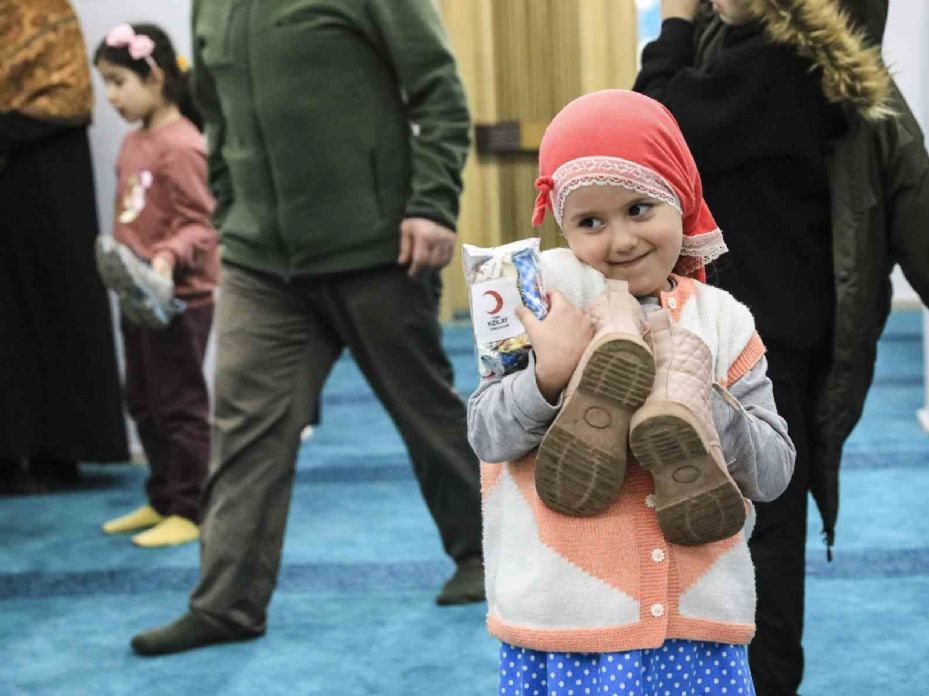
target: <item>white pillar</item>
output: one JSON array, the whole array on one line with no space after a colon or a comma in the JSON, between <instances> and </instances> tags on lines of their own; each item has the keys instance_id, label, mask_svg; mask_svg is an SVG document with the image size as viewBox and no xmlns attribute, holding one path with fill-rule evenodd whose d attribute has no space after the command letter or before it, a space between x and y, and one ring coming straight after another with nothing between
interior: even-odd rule
<instances>
[{"instance_id":1,"label":"white pillar","mask_svg":"<svg viewBox=\"0 0 929 696\"><path fill-rule=\"evenodd\" d=\"M917 411L917 417L924 430L929 431L929 381L925 376L929 374L929 347L927 347L927 336L929 336L929 312L925 308L922 313L923 315L923 333L924 373L924 406Z\"/></svg>"},{"instance_id":2,"label":"white pillar","mask_svg":"<svg viewBox=\"0 0 929 696\"><path fill-rule=\"evenodd\" d=\"M899 86L924 130L929 126L929 46L924 40L929 34L929 4L922 0L898 0L891 2L884 46L885 58L896 78ZM923 329L924 375L929 376L929 312L923 309ZM929 432L929 382L924 376L924 407L918 411L917 416L922 426ZM898 271L894 279L895 298L909 296L915 298L915 294L909 286L901 283L902 278Z\"/></svg>"}]
</instances>

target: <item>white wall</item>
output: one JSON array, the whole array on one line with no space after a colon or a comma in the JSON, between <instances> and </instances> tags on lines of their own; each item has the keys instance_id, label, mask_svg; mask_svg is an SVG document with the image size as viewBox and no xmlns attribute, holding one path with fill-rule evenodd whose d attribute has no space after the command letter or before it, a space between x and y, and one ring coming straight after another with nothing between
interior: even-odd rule
<instances>
[{"instance_id":1,"label":"white wall","mask_svg":"<svg viewBox=\"0 0 929 696\"><path fill-rule=\"evenodd\" d=\"M924 40L929 34L929 4L922 0L891 0L889 18L885 36L884 51L885 58L896 78L900 88L925 132L929 122L929 44ZM923 311L924 383L924 407L916 414L924 429L929 430L929 350L929 312ZM894 278L895 302L899 304L919 304L919 299L897 268Z\"/></svg>"},{"instance_id":2,"label":"white wall","mask_svg":"<svg viewBox=\"0 0 929 696\"><path fill-rule=\"evenodd\" d=\"M925 132L929 124L929 44L925 40L929 35L929 4L923 0L891 0L890 9L884 45L884 56L894 75L900 88ZM894 273L894 300L897 305L919 305L919 298L906 281L898 267Z\"/></svg>"}]
</instances>

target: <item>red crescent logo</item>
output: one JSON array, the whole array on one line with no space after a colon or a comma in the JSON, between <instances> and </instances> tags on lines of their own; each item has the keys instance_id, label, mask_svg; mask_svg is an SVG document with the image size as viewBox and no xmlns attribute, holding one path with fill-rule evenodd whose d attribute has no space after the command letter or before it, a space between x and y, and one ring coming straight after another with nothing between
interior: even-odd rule
<instances>
[{"instance_id":1,"label":"red crescent logo","mask_svg":"<svg viewBox=\"0 0 929 696\"><path fill-rule=\"evenodd\" d=\"M492 315L497 313L503 308L504 302L502 297L497 291L489 290L482 294L485 296L491 296L494 300L496 304L492 310L488 310L487 313Z\"/></svg>"}]
</instances>

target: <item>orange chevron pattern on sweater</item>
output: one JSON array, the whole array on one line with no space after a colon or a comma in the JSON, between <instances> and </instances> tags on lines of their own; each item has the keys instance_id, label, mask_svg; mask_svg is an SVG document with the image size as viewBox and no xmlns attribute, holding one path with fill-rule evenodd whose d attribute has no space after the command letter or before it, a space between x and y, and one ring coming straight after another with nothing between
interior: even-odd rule
<instances>
[{"instance_id":1,"label":"orange chevron pattern on sweater","mask_svg":"<svg viewBox=\"0 0 929 696\"><path fill-rule=\"evenodd\" d=\"M697 547L678 546L664 541L654 509L654 481L630 456L625 480L618 499L601 514L585 518L562 515L545 506L536 494L534 483L535 451L516 461L481 465L489 631L509 644L540 650L576 652L608 652L657 647L670 638L748 644L754 633L755 586L754 572L746 543L755 519L750 501L747 527L729 539ZM661 295L661 305L671 310L674 321L700 336L710 347L717 381L726 385L742 377L758 362L764 351L749 311L726 293L684 277L675 277L675 290Z\"/></svg>"}]
</instances>

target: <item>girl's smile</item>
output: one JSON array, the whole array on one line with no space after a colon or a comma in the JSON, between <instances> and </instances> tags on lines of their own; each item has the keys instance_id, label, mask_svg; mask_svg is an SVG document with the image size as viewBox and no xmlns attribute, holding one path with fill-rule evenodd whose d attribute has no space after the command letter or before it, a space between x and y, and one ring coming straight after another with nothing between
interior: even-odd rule
<instances>
[{"instance_id":1,"label":"girl's smile","mask_svg":"<svg viewBox=\"0 0 929 696\"><path fill-rule=\"evenodd\" d=\"M610 266L614 266L622 268L628 268L634 265L638 262L646 258L650 252L647 252L635 257L628 260L620 261L614 260L606 261Z\"/></svg>"}]
</instances>

